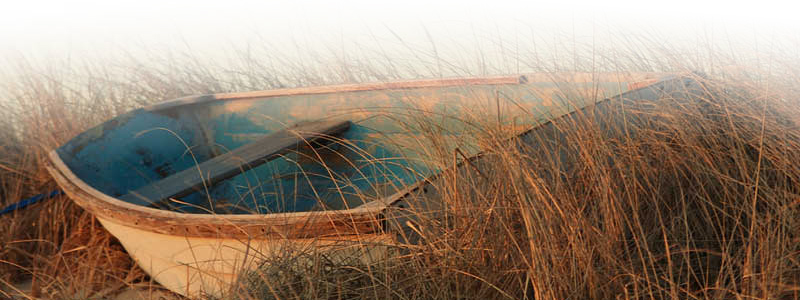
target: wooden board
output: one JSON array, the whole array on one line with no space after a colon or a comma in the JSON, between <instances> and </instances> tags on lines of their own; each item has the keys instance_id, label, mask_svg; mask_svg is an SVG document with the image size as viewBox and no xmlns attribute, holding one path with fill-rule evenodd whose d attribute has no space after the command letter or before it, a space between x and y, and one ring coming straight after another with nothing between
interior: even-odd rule
<instances>
[{"instance_id":1,"label":"wooden board","mask_svg":"<svg viewBox=\"0 0 800 300\"><path fill-rule=\"evenodd\" d=\"M346 131L351 125L351 121L322 121L305 124L269 134L253 142L199 164L195 167L176 173L161 180L140 188L120 197L121 200L135 204L153 207L168 199L182 197L230 178L266 162L291 149L313 142L318 139L333 136Z\"/></svg>"}]
</instances>

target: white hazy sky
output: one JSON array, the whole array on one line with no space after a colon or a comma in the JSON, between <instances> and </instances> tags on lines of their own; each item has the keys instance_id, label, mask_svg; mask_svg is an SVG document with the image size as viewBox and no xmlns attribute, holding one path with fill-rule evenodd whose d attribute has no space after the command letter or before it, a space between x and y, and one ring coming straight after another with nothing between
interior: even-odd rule
<instances>
[{"instance_id":1,"label":"white hazy sky","mask_svg":"<svg viewBox=\"0 0 800 300\"><path fill-rule=\"evenodd\" d=\"M54 56L106 51L134 46L169 46L179 42L201 47L252 42L255 36L278 44L295 39L311 40L329 44L358 38L387 39L399 36L405 39L427 39L427 33L435 40L443 39L474 38L475 34L502 35L520 31L536 31L539 35L558 31L581 35L593 35L606 30L650 30L677 37L702 34L712 31L747 39L768 35L785 36L796 40L800 35L800 8L788 1L743 1L637 0L592 1L558 0L515 2L486 0L478 1L421 1L417 0L371 1L179 1L157 0L119 1L81 1L1 0L0 5L0 55L15 54Z\"/></svg>"}]
</instances>

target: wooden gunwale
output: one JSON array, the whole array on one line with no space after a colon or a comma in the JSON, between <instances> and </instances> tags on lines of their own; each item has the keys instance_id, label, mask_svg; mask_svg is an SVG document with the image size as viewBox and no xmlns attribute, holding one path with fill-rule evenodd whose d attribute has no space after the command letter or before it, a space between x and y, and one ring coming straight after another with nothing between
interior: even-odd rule
<instances>
[{"instance_id":1,"label":"wooden gunwale","mask_svg":"<svg viewBox=\"0 0 800 300\"><path fill-rule=\"evenodd\" d=\"M381 90L394 90L477 85L504 85L523 84L531 82L567 82L580 83L624 81L625 79L655 77L664 74L651 72L625 73L584 73L555 72L551 73L536 73L506 76L502 76L467 78L445 78L381 82L352 84L346 84L306 87L277 89L261 91L209 94L184 97L165 101L144 107L145 110L152 111L161 110L183 105L194 104L223 100L237 100L257 98L342 93Z\"/></svg>"},{"instance_id":2,"label":"wooden gunwale","mask_svg":"<svg viewBox=\"0 0 800 300\"><path fill-rule=\"evenodd\" d=\"M354 84L348 84L279 89L260 91L210 94L185 97L166 101L148 106L143 109L151 111L166 109L182 105L204 103L219 100L236 100L258 98L264 98L284 96L292 96L326 94L381 90L428 88L435 87L478 85L492 85L523 84L528 82L527 75L519 75L515 76L505 76L474 78L455 78L433 79L400 81Z\"/></svg>"},{"instance_id":3,"label":"wooden gunwale","mask_svg":"<svg viewBox=\"0 0 800 300\"><path fill-rule=\"evenodd\" d=\"M47 169L68 196L80 206L92 213L132 227L164 234L193 237L230 238L295 238L332 237L346 235L374 233L382 230L379 215L390 203L406 194L404 190L382 200L377 200L352 209L336 211L321 211L242 215L214 214L195 214L174 212L141 206L125 202L107 195L91 187L71 172L55 151L50 151L50 161Z\"/></svg>"}]
</instances>

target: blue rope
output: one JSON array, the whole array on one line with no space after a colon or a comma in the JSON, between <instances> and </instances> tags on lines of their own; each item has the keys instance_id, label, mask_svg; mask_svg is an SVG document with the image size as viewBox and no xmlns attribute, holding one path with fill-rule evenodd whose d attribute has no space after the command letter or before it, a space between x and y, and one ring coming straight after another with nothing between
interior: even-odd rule
<instances>
[{"instance_id":1,"label":"blue rope","mask_svg":"<svg viewBox=\"0 0 800 300\"><path fill-rule=\"evenodd\" d=\"M0 216L14 211L20 209L24 208L30 205L38 202L43 199L49 199L63 194L62 190L55 190L48 194L40 194L27 199L22 200L16 203L14 203L6 207L0 212Z\"/></svg>"}]
</instances>

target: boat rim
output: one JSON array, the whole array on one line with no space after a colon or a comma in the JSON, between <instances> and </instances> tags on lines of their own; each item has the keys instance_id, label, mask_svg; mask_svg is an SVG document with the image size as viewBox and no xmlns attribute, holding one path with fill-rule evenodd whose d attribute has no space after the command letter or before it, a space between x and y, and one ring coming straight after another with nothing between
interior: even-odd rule
<instances>
[{"instance_id":1,"label":"boat rim","mask_svg":"<svg viewBox=\"0 0 800 300\"><path fill-rule=\"evenodd\" d=\"M336 210L274 213L262 214L205 214L176 212L132 204L110 196L90 186L71 171L54 149L49 154L50 161L46 168L66 194L77 204L100 218L137 228L172 235L180 235L204 237L220 235L228 237L239 237L272 236L288 238L327 237L378 232L381 228L381 212L390 205L408 195L424 184L425 179L396 192L390 196L374 200L350 209Z\"/></svg>"},{"instance_id":2,"label":"boat rim","mask_svg":"<svg viewBox=\"0 0 800 300\"><path fill-rule=\"evenodd\" d=\"M648 81L670 73L660 72L544 72L540 73L523 73L512 75L473 77L445 77L441 78L374 82L314 86L290 88L283 88L257 91L207 94L187 96L163 101L142 108L147 111L156 111L184 105L205 103L220 100L241 100L257 98L342 93L381 90L429 88L455 86L478 85L501 85L524 84L532 82L555 82L561 79L570 79L567 81L579 83L625 81L625 79L640 78L644 81Z\"/></svg>"},{"instance_id":3,"label":"boat rim","mask_svg":"<svg viewBox=\"0 0 800 300\"><path fill-rule=\"evenodd\" d=\"M200 214L169 211L132 204L110 196L92 187L74 174L54 148L48 155L50 161L46 168L73 201L99 218L137 228L170 235L202 237L214 237L265 238L272 237L297 238L338 236L379 232L383 227L381 214L385 208L419 189L428 179L424 179L406 187L389 196L371 201L350 209L339 210L275 213L263 214ZM165 101L142 108L147 111L158 111L188 105L204 103L219 100L230 100L354 92L380 90L407 89L475 85L511 85L532 82L554 82L558 79L572 78L574 82L597 82L638 78L649 81L665 74L656 72L634 73L599 73L563 72L559 73L540 73L506 76L429 79L306 87L235 93L225 93L190 96Z\"/></svg>"}]
</instances>

